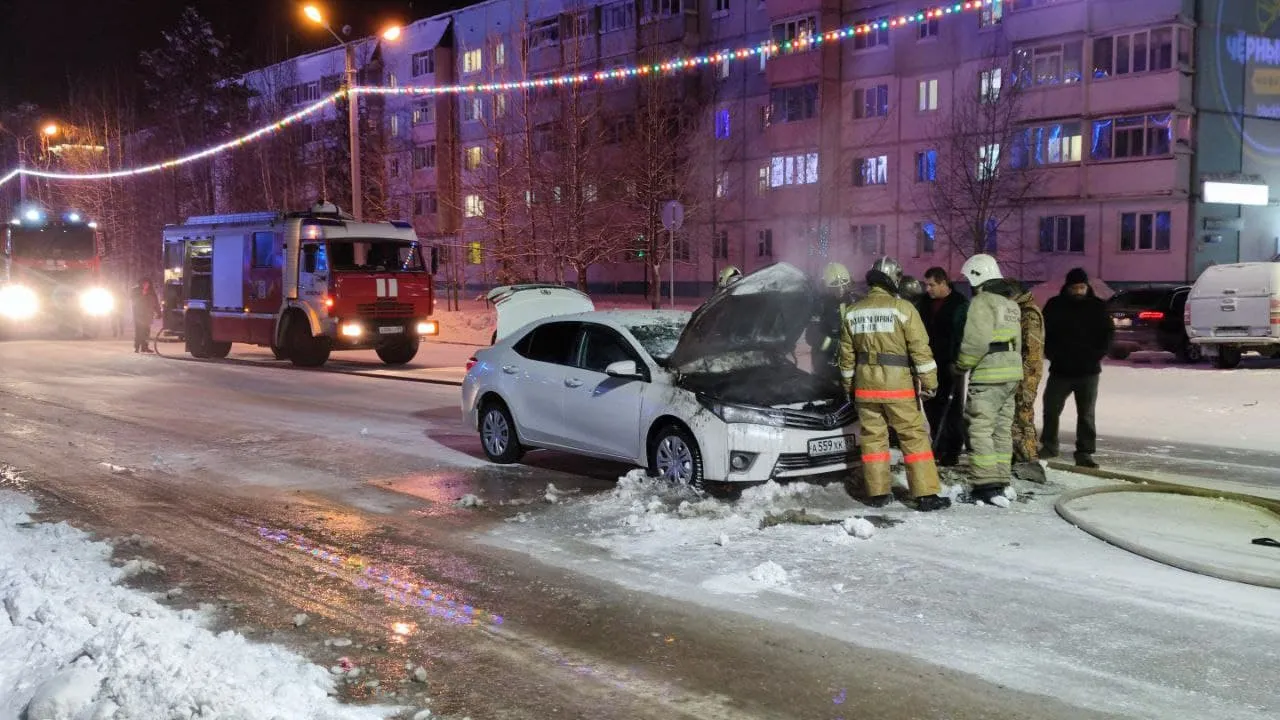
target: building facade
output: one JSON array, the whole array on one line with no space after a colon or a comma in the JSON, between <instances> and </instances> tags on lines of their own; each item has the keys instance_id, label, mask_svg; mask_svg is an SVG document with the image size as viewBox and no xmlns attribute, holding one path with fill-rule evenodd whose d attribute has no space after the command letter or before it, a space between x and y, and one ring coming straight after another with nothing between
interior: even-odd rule
<instances>
[{"instance_id":1,"label":"building facade","mask_svg":"<svg viewBox=\"0 0 1280 720\"><path fill-rule=\"evenodd\" d=\"M1192 281L1208 264L1271 259L1280 252L1280 218L1276 207L1205 204L1199 192L1204 175L1254 176L1280 182L1280 39L1277 0L992 0L975 6L963 0L926 15L917 3L868 0L494 0L413 23L396 43L361 41L358 56L365 82L393 86L467 86L613 69L684 56L772 45L773 49L666 75L584 83L575 89L483 90L363 100L362 141L379 145L376 168L365 162L366 185L381 188L386 213L411 218L424 239L450 249L458 277L477 285L515 278L574 281L582 271L594 287L633 292L674 277L678 294L704 290L727 263L749 270L782 260L815 270L830 259L847 263L857 277L881 254L896 255L913 275L937 264L955 271L973 251L993 252L1024 281L1054 281L1078 265L1114 286ZM671 237L652 237L652 223L615 231L635 211L652 214L637 166L658 148L631 143L660 93L694 116L674 135L687 162L670 191L688 206L687 222ZM257 71L248 78L261 97L284 98L294 108L332 91L344 57L337 48ZM813 38L868 22L874 28L819 43Z\"/></svg>"}]
</instances>

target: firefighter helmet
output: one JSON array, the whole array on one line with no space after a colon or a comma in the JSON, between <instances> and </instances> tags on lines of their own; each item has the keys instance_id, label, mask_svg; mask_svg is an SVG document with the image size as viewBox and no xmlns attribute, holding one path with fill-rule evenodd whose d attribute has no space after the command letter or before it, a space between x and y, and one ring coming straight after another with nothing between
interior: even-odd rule
<instances>
[{"instance_id":1,"label":"firefighter helmet","mask_svg":"<svg viewBox=\"0 0 1280 720\"><path fill-rule=\"evenodd\" d=\"M741 279L744 276L740 269L735 266L728 266L721 271L718 277L717 284L718 289L724 289Z\"/></svg>"},{"instance_id":2,"label":"firefighter helmet","mask_svg":"<svg viewBox=\"0 0 1280 720\"><path fill-rule=\"evenodd\" d=\"M893 257L883 256L876 260L867 274L867 281L868 285L878 286L896 293L903 279L903 272L900 264Z\"/></svg>"},{"instance_id":3,"label":"firefighter helmet","mask_svg":"<svg viewBox=\"0 0 1280 720\"><path fill-rule=\"evenodd\" d=\"M823 272L823 282L826 287L834 290L845 291L852 285L851 274L845 265L835 262L831 262L826 265Z\"/></svg>"},{"instance_id":4,"label":"firefighter helmet","mask_svg":"<svg viewBox=\"0 0 1280 720\"><path fill-rule=\"evenodd\" d=\"M987 254L978 254L969 258L962 267L961 272L968 280L971 286L976 288L990 280L1002 278L1002 274L995 258Z\"/></svg>"},{"instance_id":5,"label":"firefighter helmet","mask_svg":"<svg viewBox=\"0 0 1280 720\"><path fill-rule=\"evenodd\" d=\"M909 276L904 276L900 283L898 290L900 297L911 302L914 302L925 294L925 290L922 283L916 278Z\"/></svg>"}]
</instances>

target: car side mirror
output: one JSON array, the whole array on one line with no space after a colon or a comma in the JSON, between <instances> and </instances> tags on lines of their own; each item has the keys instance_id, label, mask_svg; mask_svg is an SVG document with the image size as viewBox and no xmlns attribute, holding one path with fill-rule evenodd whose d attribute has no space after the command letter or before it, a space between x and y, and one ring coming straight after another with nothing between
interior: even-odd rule
<instances>
[{"instance_id":1,"label":"car side mirror","mask_svg":"<svg viewBox=\"0 0 1280 720\"><path fill-rule=\"evenodd\" d=\"M634 360L626 360L613 363L606 367L605 372L608 376L617 378L630 379L639 379L642 377Z\"/></svg>"}]
</instances>

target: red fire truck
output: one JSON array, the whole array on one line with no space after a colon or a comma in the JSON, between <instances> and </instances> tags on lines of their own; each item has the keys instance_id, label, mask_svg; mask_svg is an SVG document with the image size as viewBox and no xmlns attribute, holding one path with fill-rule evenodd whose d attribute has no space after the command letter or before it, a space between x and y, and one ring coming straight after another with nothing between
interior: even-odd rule
<instances>
[{"instance_id":1,"label":"red fire truck","mask_svg":"<svg viewBox=\"0 0 1280 720\"><path fill-rule=\"evenodd\" d=\"M102 255L95 224L74 210L52 215L42 207L32 204L21 208L0 234L0 318L6 327L79 333L91 336L114 310L117 300L103 285L101 274Z\"/></svg>"},{"instance_id":2,"label":"red fire truck","mask_svg":"<svg viewBox=\"0 0 1280 720\"><path fill-rule=\"evenodd\" d=\"M164 229L164 331L184 339L187 351L199 358L226 357L233 342L271 347L276 357L307 368L323 365L333 350L374 349L385 364L401 365L415 358L421 338L438 334L438 325L432 318L436 253L430 252L431 264L424 263L423 249L410 224L402 222L357 222L330 203L322 203L303 213L266 212L196 217Z\"/></svg>"}]
</instances>

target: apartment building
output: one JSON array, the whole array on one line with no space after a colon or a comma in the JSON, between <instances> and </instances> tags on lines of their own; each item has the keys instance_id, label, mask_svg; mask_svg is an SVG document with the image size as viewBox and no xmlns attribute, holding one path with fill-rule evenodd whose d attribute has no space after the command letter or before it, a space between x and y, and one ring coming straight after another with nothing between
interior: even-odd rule
<instances>
[{"instance_id":1,"label":"apartment building","mask_svg":"<svg viewBox=\"0 0 1280 720\"><path fill-rule=\"evenodd\" d=\"M395 44L362 41L358 54L367 81L416 86L487 83L630 66L641 60L752 47L773 40L777 52L708 64L668 80L698 95L707 150L697 158L702 185L697 211L675 237L677 293L704 289L727 263L750 270L782 259L815 270L830 259L848 263L856 275L880 254L896 255L913 274L937 264L955 271L976 245L997 255L1025 280L1055 280L1077 265L1115 286L1192 280L1208 264L1269 259L1280 253L1280 217L1275 206L1204 204L1200 191L1204 177L1248 177L1269 185L1280 179L1280 57L1280 4L1275 0L994 0L975 7L963 0L929 13L917 1L833 0L588 0L568 3L495 0L413 23ZM468 282L483 283L493 278L491 203L476 188L494 163L495 128L519 121L541 127L550 115L546 93L518 91L387 98L366 116L365 133L380 133L385 176L381 181L393 210L412 219L423 238L462 250ZM261 88L266 77L288 77L300 104L331 87L343 55L335 49L255 72L250 82ZM652 268L631 252L589 269L590 284L635 292L654 277ZM626 80L584 86L599 94L603 121L625 126L638 94ZM954 185L957 168L972 168L968 180L1006 194L955 217ZM528 202L560 200L559 186L519 188ZM869 22L874 29L816 44L814 36ZM986 122L985 139L975 145L964 129ZM1025 178L1025 184L1001 185L996 176ZM1017 99L1004 118L998 108L1007 96Z\"/></svg>"}]
</instances>

